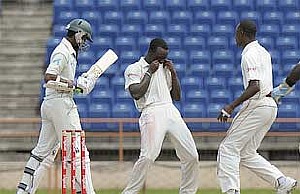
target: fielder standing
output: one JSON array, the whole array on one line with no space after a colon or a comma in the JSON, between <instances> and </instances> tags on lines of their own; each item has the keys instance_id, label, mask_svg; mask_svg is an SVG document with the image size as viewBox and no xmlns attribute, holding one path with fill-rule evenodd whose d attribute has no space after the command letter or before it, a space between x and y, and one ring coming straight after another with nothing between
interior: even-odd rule
<instances>
[{"instance_id":1,"label":"fielder standing","mask_svg":"<svg viewBox=\"0 0 300 194\"><path fill-rule=\"evenodd\" d=\"M53 162L57 152L62 135L62 130L82 130L77 107L73 99L74 78L76 69L78 52L85 49L88 45L86 41L88 40L92 43L92 32L90 24L86 21L82 19L74 19L66 26L67 34L53 52L50 59L50 63L46 71L44 79L47 84L51 82L53 87L58 89L46 88L46 92L44 100L41 106L41 113L42 125L37 145L31 152L30 157L25 167L23 176L18 186L17 194L34 194L45 171L45 167L50 166ZM90 168L90 164L89 153L86 148L85 154L86 152L86 188L88 194L95 194L92 183ZM84 94L88 94L94 87L94 81L79 76L77 82ZM77 193L81 193L80 174L81 173L76 173L76 187ZM70 162L70 141L67 142L67 153L68 159ZM80 160L77 156L76 163L76 171L80 172ZM76 142L77 147L76 150L80 150L80 143Z\"/></svg>"},{"instance_id":2,"label":"fielder standing","mask_svg":"<svg viewBox=\"0 0 300 194\"><path fill-rule=\"evenodd\" d=\"M168 51L167 43L163 39L157 38L151 41L146 57L141 57L139 61L133 64L129 65L125 71L125 89L129 91L135 102L137 109L142 113L139 119L139 123L141 134L141 149L139 159L135 164L127 186L121 194L137 194L142 187L145 181L148 169L159 155L166 133L170 134L171 139L176 149L176 153L181 162L181 168L182 174L179 194L192 194L196 193L198 186L197 178L198 176L198 155L195 143L190 131L184 122L177 108L173 105L172 100L180 100L181 92L176 72L171 61L167 59Z\"/></svg>"},{"instance_id":3,"label":"fielder standing","mask_svg":"<svg viewBox=\"0 0 300 194\"><path fill-rule=\"evenodd\" d=\"M241 62L241 66L245 91L236 99L230 104L225 106L217 119L222 122L226 122L228 118L233 111L238 105L242 104L242 108L234 118L225 138L220 144L218 152L218 176L222 192L229 194L240 194L240 189L239 168L240 164L251 170L260 177L273 185L276 189L278 194L288 194L296 185L297 181L289 177L284 176L282 172L257 153L257 150L266 133L267 133L275 119L277 114L277 105L271 96L271 92L273 88L272 79L272 70L271 57L267 50L260 45L255 38L256 34L256 26L252 21L244 20L239 23L236 29L235 39L238 46L243 48Z\"/></svg>"}]
</instances>

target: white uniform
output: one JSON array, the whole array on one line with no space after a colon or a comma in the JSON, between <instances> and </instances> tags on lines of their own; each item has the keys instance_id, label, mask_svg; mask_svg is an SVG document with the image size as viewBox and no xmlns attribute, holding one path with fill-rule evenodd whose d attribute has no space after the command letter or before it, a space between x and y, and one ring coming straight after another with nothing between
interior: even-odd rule
<instances>
[{"instance_id":1,"label":"white uniform","mask_svg":"<svg viewBox=\"0 0 300 194\"><path fill-rule=\"evenodd\" d=\"M198 176L198 155L195 143L189 129L188 129L179 112L172 102L170 92L172 84L170 71L160 64L158 70L153 74L147 91L144 96L135 102L137 109L142 112L139 120L139 124L141 133L141 149L139 158L133 168L133 172L126 188L122 193L125 194L137 194L142 187L145 181L148 169L158 156L161 150L162 144L167 132L170 136L182 165L182 175L180 189L180 194L192 194L196 193L198 186L197 178ZM129 66L128 67L125 72L125 89L128 89L131 84L138 83L141 81L149 67L149 65L142 56L139 61Z\"/></svg>"},{"instance_id":2,"label":"white uniform","mask_svg":"<svg viewBox=\"0 0 300 194\"><path fill-rule=\"evenodd\" d=\"M77 107L73 99L73 93L60 93L52 89L46 88L46 94L43 102L41 106L41 112L42 126L40 132L39 139L36 147L32 150L30 158L26 165L25 170L30 172L25 172L20 184L28 193L33 193L36 189L33 181L29 180L31 172L35 176L35 172L39 172L40 164L45 158L49 156L55 147L61 140L62 134L62 130L81 130L81 126ZM67 39L63 38L60 44L56 47L51 56L49 65L46 71L48 74L58 75L62 78L69 80L74 80L77 62L76 53L71 44ZM87 180L86 178L87 194L95 194L93 187L91 178L89 153L86 148L86 172ZM76 166L78 184L80 182L80 164L79 157L77 157ZM70 150L70 142L68 141L67 145L67 150ZM70 161L70 152L67 151L68 160ZM77 150L79 150L79 137L76 143L78 147ZM80 184L77 185L77 190L80 191Z\"/></svg>"},{"instance_id":3,"label":"white uniform","mask_svg":"<svg viewBox=\"0 0 300 194\"><path fill-rule=\"evenodd\" d=\"M230 189L240 190L239 168L240 164L250 169L260 177L272 184L275 187L277 183L277 178L284 176L278 169L257 153L257 150L266 133L267 133L275 119L277 114L277 106L274 100L270 97L265 97L273 90L272 77L272 71L271 56L257 41L253 41L246 46L242 52L241 67L243 76L244 88L246 89L250 80L259 80L260 86L260 91L248 100L244 102L241 109L233 120L225 138L219 146L218 159L218 176L222 192L226 192Z\"/></svg>"}]
</instances>

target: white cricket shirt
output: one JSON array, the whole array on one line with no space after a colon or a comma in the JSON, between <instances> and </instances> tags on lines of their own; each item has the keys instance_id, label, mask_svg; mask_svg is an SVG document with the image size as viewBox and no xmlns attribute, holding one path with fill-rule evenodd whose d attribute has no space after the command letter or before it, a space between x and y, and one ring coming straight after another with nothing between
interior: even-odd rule
<instances>
[{"instance_id":1,"label":"white cricket shirt","mask_svg":"<svg viewBox=\"0 0 300 194\"><path fill-rule=\"evenodd\" d=\"M152 74L151 80L148 89L143 97L138 100L134 100L137 109L141 112L144 108L157 105L168 103L172 103L172 100L170 92L172 88L171 72L166 68L163 67L163 64L160 64L158 70ZM140 60L133 64L129 65L126 69L124 73L125 81L125 88L127 91L131 84L140 83L149 67L149 64L145 61L144 57L141 57Z\"/></svg>"},{"instance_id":2,"label":"white cricket shirt","mask_svg":"<svg viewBox=\"0 0 300 194\"><path fill-rule=\"evenodd\" d=\"M52 74L55 75L60 75L60 77L69 80L74 80L75 76L77 62L76 57L76 52L69 41L65 38L63 38L59 45L55 48L51 55L50 59L50 63L46 71L46 73ZM54 94L58 94L57 90L46 88L46 96L52 95Z\"/></svg>"},{"instance_id":3,"label":"white cricket shirt","mask_svg":"<svg viewBox=\"0 0 300 194\"><path fill-rule=\"evenodd\" d=\"M259 92L249 99L256 99L264 97L271 92L273 88L272 77L272 66L271 57L268 51L257 42L259 41L254 41L250 43L244 48L244 49L241 55L242 55L241 62L241 66L243 77L243 82L245 90L248 86L250 80L259 80L260 86L260 92Z\"/></svg>"}]
</instances>

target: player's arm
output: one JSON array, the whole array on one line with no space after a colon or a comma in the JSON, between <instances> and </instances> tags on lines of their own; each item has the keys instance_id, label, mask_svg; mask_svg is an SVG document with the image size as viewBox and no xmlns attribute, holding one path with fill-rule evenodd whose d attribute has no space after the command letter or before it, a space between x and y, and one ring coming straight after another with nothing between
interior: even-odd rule
<instances>
[{"instance_id":1,"label":"player's arm","mask_svg":"<svg viewBox=\"0 0 300 194\"><path fill-rule=\"evenodd\" d=\"M181 90L180 83L179 83L176 71L174 68L172 61L171 61L167 59L166 59L164 63L164 66L168 68L169 69L171 73L171 77L172 87L171 91L170 91L172 99L176 101L180 101L181 97Z\"/></svg>"},{"instance_id":2,"label":"player's arm","mask_svg":"<svg viewBox=\"0 0 300 194\"><path fill-rule=\"evenodd\" d=\"M44 80L46 84L49 80L57 81L56 80L58 79L58 75L54 75L52 74L46 73L44 77ZM59 80L59 81L63 83L67 83L69 88L73 88L73 82L72 80L68 80L60 77Z\"/></svg>"},{"instance_id":3,"label":"player's arm","mask_svg":"<svg viewBox=\"0 0 300 194\"><path fill-rule=\"evenodd\" d=\"M156 60L149 65L149 68L144 75L144 76L140 82L141 83L134 83L129 86L129 91L132 97L136 100L138 100L144 96L149 87L152 76L153 73L157 70L159 66L159 62Z\"/></svg>"},{"instance_id":4,"label":"player's arm","mask_svg":"<svg viewBox=\"0 0 300 194\"><path fill-rule=\"evenodd\" d=\"M280 99L285 96L292 92L297 81L299 81L300 77L300 63L298 63L291 71L285 80L275 88L273 89L272 94L273 99L278 103L279 103Z\"/></svg>"},{"instance_id":5,"label":"player's arm","mask_svg":"<svg viewBox=\"0 0 300 194\"><path fill-rule=\"evenodd\" d=\"M230 116L234 109L245 101L249 99L253 96L258 92L260 91L259 81L257 80L250 80L248 86L244 92L236 99L231 103L230 104L225 106L221 111L220 115L218 116L218 120L222 122L227 122L227 120Z\"/></svg>"}]
</instances>

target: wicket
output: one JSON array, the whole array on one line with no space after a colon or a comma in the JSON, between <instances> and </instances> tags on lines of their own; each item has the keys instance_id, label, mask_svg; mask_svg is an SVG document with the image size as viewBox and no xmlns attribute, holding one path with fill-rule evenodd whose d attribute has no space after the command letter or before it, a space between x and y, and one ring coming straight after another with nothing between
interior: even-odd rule
<instances>
[{"instance_id":1,"label":"wicket","mask_svg":"<svg viewBox=\"0 0 300 194\"><path fill-rule=\"evenodd\" d=\"M80 133L80 153L81 173L81 194L86 194L86 176L85 155L85 132L81 130L63 130L62 133L62 194L66 194L67 192L67 141L68 135L72 134L70 138L71 142L71 148L70 146L71 154L71 171L70 175L71 179L71 194L76 194L76 187L75 189L76 181L76 152L79 152L79 150L76 150L76 135Z\"/></svg>"}]
</instances>

